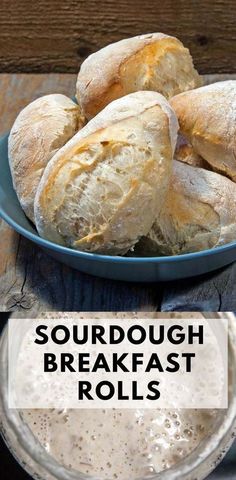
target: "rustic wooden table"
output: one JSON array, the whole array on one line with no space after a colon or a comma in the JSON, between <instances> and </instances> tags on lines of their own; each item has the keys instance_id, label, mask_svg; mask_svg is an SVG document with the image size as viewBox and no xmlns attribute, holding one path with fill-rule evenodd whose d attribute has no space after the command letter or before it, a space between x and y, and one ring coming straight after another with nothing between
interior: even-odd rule
<instances>
[{"instance_id":1,"label":"rustic wooden table","mask_svg":"<svg viewBox=\"0 0 236 480\"><path fill-rule=\"evenodd\" d=\"M0 227L0 311L15 310L29 314L45 310L84 311L158 310L196 310L217 311L236 310L236 263L215 273L198 278L168 283L142 284L128 283L101 279L78 272L57 262L50 258L31 242L20 236L2 221ZM73 96L74 92L76 75L72 74L0 74L0 136L8 131L20 110L28 103L40 95L58 92ZM236 75L213 75L205 77L207 83L224 78L236 78Z\"/></svg>"},{"instance_id":2,"label":"rustic wooden table","mask_svg":"<svg viewBox=\"0 0 236 480\"><path fill-rule=\"evenodd\" d=\"M34 3L30 0L0 0L0 71L9 73L22 72L61 72L74 73L78 71L78 66L88 55L110 43L142 33L163 32L176 36L190 49L195 64L200 73L228 73L235 72L236 58L236 26L235 22L236 4L235 0L164 0L156 0L152 1L134 0L38 0Z\"/></svg>"}]
</instances>

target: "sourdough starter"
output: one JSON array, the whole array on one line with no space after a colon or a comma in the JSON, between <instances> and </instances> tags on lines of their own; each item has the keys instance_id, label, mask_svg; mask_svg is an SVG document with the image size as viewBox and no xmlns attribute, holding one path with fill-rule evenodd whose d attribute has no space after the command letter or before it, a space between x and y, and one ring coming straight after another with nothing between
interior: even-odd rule
<instances>
[{"instance_id":1,"label":"sourdough starter","mask_svg":"<svg viewBox=\"0 0 236 480\"><path fill-rule=\"evenodd\" d=\"M45 449L59 462L68 468L104 479L132 480L162 471L175 465L187 456L198 446L201 441L213 431L218 417L216 410L183 410L146 409L142 410L134 409L72 409L63 411L44 409L36 410L22 410L22 416ZM182 314L176 314L176 317L198 317L202 314ZM141 313L135 315L128 313L124 317L140 316L141 317L154 315ZM100 317L111 316L111 314L101 314ZM91 316L91 314L82 314L81 317ZM160 318L168 315L159 314ZM61 317L67 315L61 313ZM174 317L173 313L169 316Z\"/></svg>"},{"instance_id":2,"label":"sourdough starter","mask_svg":"<svg viewBox=\"0 0 236 480\"><path fill-rule=\"evenodd\" d=\"M180 410L172 411L157 409L136 410L132 409L108 409L100 410L82 409L62 410L39 410L23 410L23 416L35 435L50 454L65 466L104 479L113 478L123 480L134 479L164 470L174 465L184 458L213 430L217 415L216 411L198 410Z\"/></svg>"}]
</instances>

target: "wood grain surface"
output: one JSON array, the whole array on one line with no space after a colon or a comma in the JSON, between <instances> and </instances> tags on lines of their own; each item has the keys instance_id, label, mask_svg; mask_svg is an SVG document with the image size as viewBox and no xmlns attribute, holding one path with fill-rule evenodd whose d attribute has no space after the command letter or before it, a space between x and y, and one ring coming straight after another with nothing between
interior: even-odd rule
<instances>
[{"instance_id":1,"label":"wood grain surface","mask_svg":"<svg viewBox=\"0 0 236 480\"><path fill-rule=\"evenodd\" d=\"M235 20L236 6L235 0L149 0L78 0L0 0L0 72L66 72L75 73L86 56L111 42L142 33L161 31L179 37L191 51L197 68L203 73L236 72L236 24Z\"/></svg>"},{"instance_id":2,"label":"wood grain surface","mask_svg":"<svg viewBox=\"0 0 236 480\"><path fill-rule=\"evenodd\" d=\"M199 278L163 284L137 284L106 280L84 274L63 265L50 258L38 247L12 230L5 222L0 221L0 311L16 311L22 314L33 315L40 311L48 310L81 311L164 310L204 310L208 311L229 310L236 310L236 263L216 273ZM75 75L58 74L40 75L19 74L15 75L0 74L0 103L1 107L0 124L0 135L9 130L18 112L29 102L39 96L47 93L60 92L72 96L74 92L75 80ZM205 77L206 83L226 78L219 75ZM229 78L236 78L235 74Z\"/></svg>"}]
</instances>

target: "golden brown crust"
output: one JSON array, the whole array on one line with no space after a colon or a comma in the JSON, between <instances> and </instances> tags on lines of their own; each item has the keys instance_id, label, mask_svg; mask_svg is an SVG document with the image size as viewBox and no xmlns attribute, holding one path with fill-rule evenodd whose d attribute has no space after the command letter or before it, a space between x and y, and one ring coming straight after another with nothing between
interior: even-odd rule
<instances>
[{"instance_id":1,"label":"golden brown crust","mask_svg":"<svg viewBox=\"0 0 236 480\"><path fill-rule=\"evenodd\" d=\"M194 67L189 52L180 41L175 38L159 33L154 33L126 39L110 45L88 57L81 66L77 81L76 94L78 100L86 117L90 119L103 109L107 104L116 99L133 92L141 90L148 90L157 91L168 98L181 92L202 85L201 79Z\"/></svg>"},{"instance_id":2,"label":"golden brown crust","mask_svg":"<svg viewBox=\"0 0 236 480\"><path fill-rule=\"evenodd\" d=\"M215 247L235 240L236 236L236 185L230 180L219 174L175 161L174 165L172 177L168 194L164 205L159 215L153 225L147 237L143 239L137 251L140 255L140 250L150 255L172 255L193 252Z\"/></svg>"},{"instance_id":3,"label":"golden brown crust","mask_svg":"<svg viewBox=\"0 0 236 480\"><path fill-rule=\"evenodd\" d=\"M177 160L187 164L190 165L208 170L212 170L211 166L199 155L195 152L191 144L181 135L179 135L178 138L174 156L175 160Z\"/></svg>"},{"instance_id":4,"label":"golden brown crust","mask_svg":"<svg viewBox=\"0 0 236 480\"><path fill-rule=\"evenodd\" d=\"M148 233L155 218L156 213L164 200L171 174L172 158L178 126L174 115L165 99L155 92L137 92L112 103L92 120L56 154L47 167L41 180L35 200L35 211L36 225L40 235L52 241L81 250L110 254L124 254L136 243L141 236Z\"/></svg>"},{"instance_id":5,"label":"golden brown crust","mask_svg":"<svg viewBox=\"0 0 236 480\"><path fill-rule=\"evenodd\" d=\"M178 117L180 126L180 131L188 140L192 145L195 152L206 160L211 165L212 169L229 177L236 182L236 124L235 120L236 116L236 80L230 80L213 84L191 91L183 93L172 98L170 102Z\"/></svg>"},{"instance_id":6,"label":"golden brown crust","mask_svg":"<svg viewBox=\"0 0 236 480\"><path fill-rule=\"evenodd\" d=\"M29 218L34 222L34 198L41 177L46 165L59 148L61 148L82 126L83 122L79 106L63 95L59 94L51 94L39 98L24 108L18 116L11 130L8 146L9 146L9 160L14 186L22 207Z\"/></svg>"}]
</instances>

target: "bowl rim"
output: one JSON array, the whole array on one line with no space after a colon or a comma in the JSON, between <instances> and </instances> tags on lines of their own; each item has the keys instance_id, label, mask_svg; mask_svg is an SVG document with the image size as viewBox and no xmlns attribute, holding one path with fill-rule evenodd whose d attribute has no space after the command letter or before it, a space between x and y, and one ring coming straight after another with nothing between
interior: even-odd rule
<instances>
[{"instance_id":1,"label":"bowl rim","mask_svg":"<svg viewBox=\"0 0 236 480\"><path fill-rule=\"evenodd\" d=\"M92 253L73 249L71 248L60 245L45 239L36 234L29 231L14 220L4 211L0 204L0 217L16 230L19 233L30 240L44 248L53 250L59 253L86 259L87 260L95 260L103 262L124 263L128 263L132 264L139 263L150 263L148 264L157 263L157 264L164 263L177 263L183 261L190 261L195 259L217 255L221 253L229 251L235 248L236 250L236 241L217 247L196 252L177 255L169 256L136 257L116 256Z\"/></svg>"},{"instance_id":2,"label":"bowl rim","mask_svg":"<svg viewBox=\"0 0 236 480\"><path fill-rule=\"evenodd\" d=\"M213 248L185 254L164 256L148 256L146 257L142 256L132 257L108 255L87 252L63 246L50 241L41 237L36 233L31 232L17 222L9 215L8 216L0 201L0 217L10 225L15 230L20 234L44 248L66 255L92 261L92 260L96 261L109 263L134 264L161 264L168 263L173 264L185 261L191 261L199 258L213 256L236 249L236 240L232 242ZM8 132L1 136L0 137L0 144L4 144L9 136L9 132ZM16 200L19 202L17 196L12 185L13 192L16 197ZM25 215L21 207L19 203L23 215Z\"/></svg>"}]
</instances>

